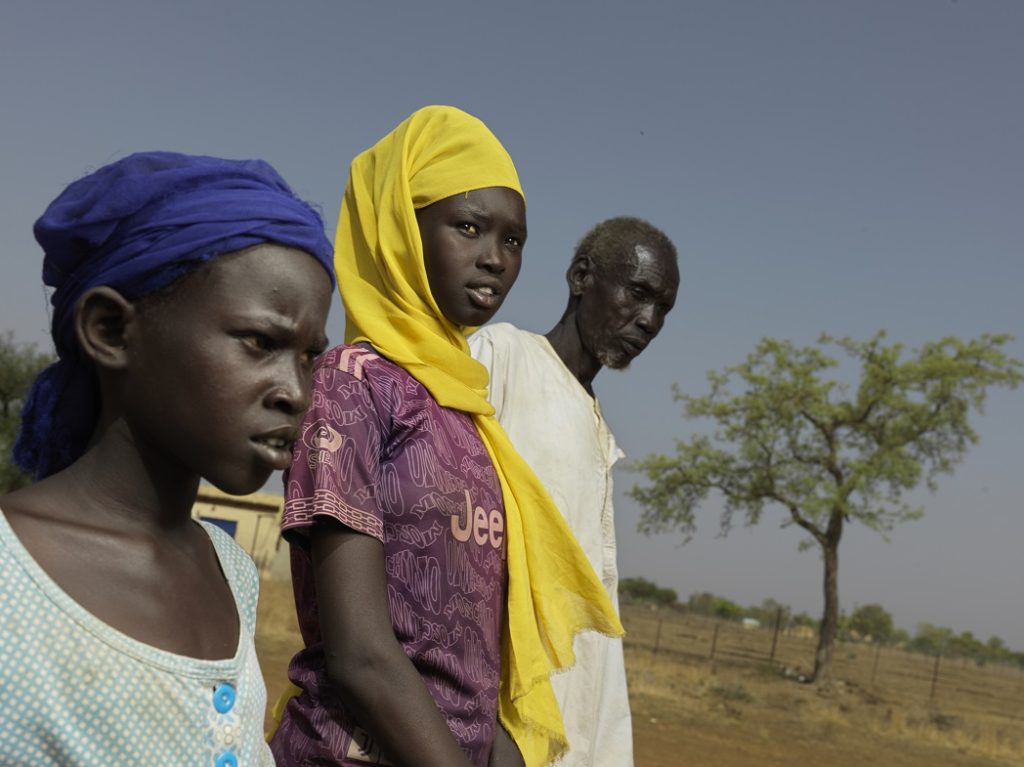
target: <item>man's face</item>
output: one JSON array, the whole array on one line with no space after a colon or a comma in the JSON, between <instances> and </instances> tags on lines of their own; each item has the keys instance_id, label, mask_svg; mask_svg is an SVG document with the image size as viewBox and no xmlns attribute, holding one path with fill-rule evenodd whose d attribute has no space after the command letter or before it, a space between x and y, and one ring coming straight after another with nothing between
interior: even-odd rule
<instances>
[{"instance_id":1,"label":"man's face","mask_svg":"<svg viewBox=\"0 0 1024 767\"><path fill-rule=\"evenodd\" d=\"M577 326L584 350L604 366L614 369L624 369L641 353L662 328L665 318L675 303L679 281L678 269L673 259L639 244L630 256L607 270L592 267L589 275L570 277L573 289L580 297L577 313Z\"/></svg>"}]
</instances>

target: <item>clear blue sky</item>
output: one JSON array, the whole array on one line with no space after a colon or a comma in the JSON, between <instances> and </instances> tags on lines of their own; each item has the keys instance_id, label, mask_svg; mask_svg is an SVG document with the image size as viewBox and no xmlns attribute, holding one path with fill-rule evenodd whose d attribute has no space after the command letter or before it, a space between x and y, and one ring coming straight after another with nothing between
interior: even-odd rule
<instances>
[{"instance_id":1,"label":"clear blue sky","mask_svg":"<svg viewBox=\"0 0 1024 767\"><path fill-rule=\"evenodd\" d=\"M596 383L606 414L631 457L666 449L691 430L671 400L670 383L701 394L706 370L740 361L764 334L809 344L822 331L864 339L880 327L909 347L947 334L1024 333L1024 45L1024 3L915 0L836 3L777 1L479 3L475 2L63 2L11 0L0 10L0 329L12 329L19 340L47 343L47 306L31 224L63 186L87 171L138 149L165 149L270 160L302 195L321 204L332 236L348 162L414 109L429 103L452 103L478 115L502 138L516 161L528 196L530 235L521 281L498 318L544 332L555 322L565 303L564 269L575 242L592 223L621 212L646 217L667 231L679 246L683 279L680 300L659 339L627 373L603 372ZM841 548L840 584L843 607L880 601L906 629L924 620L1024 648L1022 500L1024 391L993 395L980 425L981 443L937 492L914 495L927 515L894 531L890 543L853 526ZM684 548L672 537L645 538L635 533L638 510L622 493L637 477L617 472L621 573L652 579L681 593L712 591L747 605L772 597L818 616L821 568L814 552L797 553L798 533L778 529L781 513L770 513L760 527L719 539L714 505L701 512L702 533ZM336 303L329 329L340 340L342 315ZM1010 352L1024 358L1020 339Z\"/></svg>"}]
</instances>

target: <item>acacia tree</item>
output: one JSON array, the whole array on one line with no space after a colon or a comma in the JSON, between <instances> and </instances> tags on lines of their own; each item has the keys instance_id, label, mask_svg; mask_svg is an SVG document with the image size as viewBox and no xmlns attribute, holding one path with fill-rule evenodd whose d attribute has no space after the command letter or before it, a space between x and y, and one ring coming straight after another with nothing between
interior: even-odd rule
<instances>
[{"instance_id":1,"label":"acacia tree","mask_svg":"<svg viewBox=\"0 0 1024 767\"><path fill-rule=\"evenodd\" d=\"M9 331L0 335L0 493L5 493L29 483L29 478L14 465L11 454L17 433L22 404L36 375L52 361L52 357L37 351L34 345L19 344L13 340L13 334Z\"/></svg>"},{"instance_id":2,"label":"acacia tree","mask_svg":"<svg viewBox=\"0 0 1024 767\"><path fill-rule=\"evenodd\" d=\"M1005 355L1001 348L1013 338L1006 335L984 335L968 342L948 337L913 351L905 360L901 344L886 345L884 330L865 342L821 336L817 346L795 348L790 342L764 338L742 364L709 373L710 394L688 397L676 387L674 395L688 418L711 418L715 432L676 441L676 455L652 455L634 465L648 480L629 492L642 506L640 530L646 534L678 530L688 541L695 528L695 511L712 491L725 500L720 522L723 534L729 531L738 513L746 525L758 524L768 506L782 509L785 525L795 525L807 534L800 547L819 546L824 566L824 605L812 679L829 684L839 612L838 580L839 548L845 525L857 521L885 536L896 524L917 518L924 512L902 501L903 494L923 483L934 490L937 474L950 473L978 437L968 420L971 412L981 410L990 386L1016 387L1022 377L1022 363ZM855 389L829 377L840 364L822 350L835 345L861 368Z\"/></svg>"}]
</instances>

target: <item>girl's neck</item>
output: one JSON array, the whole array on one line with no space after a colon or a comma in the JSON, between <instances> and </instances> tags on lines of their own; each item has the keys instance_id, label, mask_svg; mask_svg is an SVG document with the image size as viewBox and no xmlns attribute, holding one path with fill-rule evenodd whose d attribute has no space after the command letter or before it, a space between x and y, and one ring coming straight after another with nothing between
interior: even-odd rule
<instances>
[{"instance_id":1,"label":"girl's neck","mask_svg":"<svg viewBox=\"0 0 1024 767\"><path fill-rule=\"evenodd\" d=\"M70 467L53 478L73 498L81 510L108 518L116 524L137 529L159 529L166 532L191 526L191 511L198 489L199 477L180 466L170 466L165 458L145 455L133 439L124 421L117 421L105 429L101 437ZM97 521L103 517L93 517Z\"/></svg>"}]
</instances>

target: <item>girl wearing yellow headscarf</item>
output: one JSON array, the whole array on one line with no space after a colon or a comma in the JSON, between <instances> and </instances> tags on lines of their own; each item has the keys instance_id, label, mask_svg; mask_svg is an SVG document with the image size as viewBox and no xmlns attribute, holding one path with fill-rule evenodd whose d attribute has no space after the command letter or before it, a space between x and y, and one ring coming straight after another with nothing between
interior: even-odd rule
<instances>
[{"instance_id":1,"label":"girl wearing yellow headscarf","mask_svg":"<svg viewBox=\"0 0 1024 767\"><path fill-rule=\"evenodd\" d=\"M486 398L487 371L470 357L464 335L494 315L518 274L526 234L525 205L515 168L504 148L481 121L449 106L420 109L352 163L335 240L335 266L346 311L345 344L319 357L313 398L286 482L285 536L290 540L298 616L305 644L288 671L299 693L288 701L271 745L280 766L312 763L462 766L500 764L507 730L528 767L546 766L566 750L564 731L549 680L551 671L573 664L572 635L585 628L617 635L622 631L604 590L551 499L503 433Z\"/></svg>"}]
</instances>

